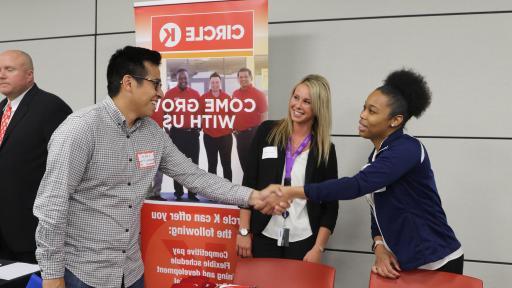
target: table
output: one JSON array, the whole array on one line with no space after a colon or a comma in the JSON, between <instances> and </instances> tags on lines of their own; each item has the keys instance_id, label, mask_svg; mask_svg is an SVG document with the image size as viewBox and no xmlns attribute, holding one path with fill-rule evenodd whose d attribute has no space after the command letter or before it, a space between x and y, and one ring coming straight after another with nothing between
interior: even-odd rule
<instances>
[{"instance_id":1,"label":"table","mask_svg":"<svg viewBox=\"0 0 512 288\"><path fill-rule=\"evenodd\" d=\"M10 280L8 280L0 279L0 287L3 288L18 288L25 287L28 282L30 278L31 274L26 274L28 275L23 276ZM16 261L12 261L0 259L0 264L3 264L0 267L14 263Z\"/></svg>"}]
</instances>

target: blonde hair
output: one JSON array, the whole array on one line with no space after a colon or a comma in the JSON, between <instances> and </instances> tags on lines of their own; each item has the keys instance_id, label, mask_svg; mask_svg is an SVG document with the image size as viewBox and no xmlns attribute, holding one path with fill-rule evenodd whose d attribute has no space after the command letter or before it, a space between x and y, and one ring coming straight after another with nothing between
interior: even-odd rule
<instances>
[{"instance_id":1,"label":"blonde hair","mask_svg":"<svg viewBox=\"0 0 512 288\"><path fill-rule=\"evenodd\" d=\"M303 84L307 86L309 90L314 117L312 128L313 139L311 141L315 143L318 150L318 158L317 167L323 159L326 163L329 157L331 141L330 142L331 128L331 96L330 87L327 79L320 75L312 74L303 78L300 82L296 84L292 90L290 98L293 97L295 90L299 85ZM289 111L286 118L281 119L275 127L271 131L268 137L268 141L274 145L285 148L292 133L293 125Z\"/></svg>"}]
</instances>

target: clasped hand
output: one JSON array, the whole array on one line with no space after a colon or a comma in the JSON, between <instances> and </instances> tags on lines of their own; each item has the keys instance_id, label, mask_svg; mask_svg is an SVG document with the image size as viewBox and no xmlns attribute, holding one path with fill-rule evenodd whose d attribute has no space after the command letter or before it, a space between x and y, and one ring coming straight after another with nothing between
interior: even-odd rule
<instances>
[{"instance_id":1,"label":"clasped hand","mask_svg":"<svg viewBox=\"0 0 512 288\"><path fill-rule=\"evenodd\" d=\"M286 209L290 207L291 200L285 192L282 185L272 184L260 191L253 190L252 199L253 197L252 205L254 209L258 210L262 213L267 214L279 214L283 213Z\"/></svg>"}]
</instances>

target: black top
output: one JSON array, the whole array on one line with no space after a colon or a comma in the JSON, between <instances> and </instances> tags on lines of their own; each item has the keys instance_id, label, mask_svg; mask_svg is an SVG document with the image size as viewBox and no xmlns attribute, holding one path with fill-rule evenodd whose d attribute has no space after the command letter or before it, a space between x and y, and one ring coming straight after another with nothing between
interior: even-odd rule
<instances>
[{"instance_id":1,"label":"black top","mask_svg":"<svg viewBox=\"0 0 512 288\"><path fill-rule=\"evenodd\" d=\"M259 126L252 143L249 157L248 170L244 175L243 181L243 185L255 189L260 190L265 188L271 184L281 184L284 169L285 159L285 151L284 147L277 147L278 154L276 158L270 158L262 159L262 152L264 147L275 146L267 141L268 135L279 121L265 121ZM331 143L328 162L321 161L319 167L317 164L319 155L315 141L312 141L307 160L305 178L305 184L310 183L317 183L325 180L338 178L336 153L334 145ZM332 201L314 202L308 200L306 205L308 213L309 220L313 234L316 236L320 227L326 227L333 233L336 224L339 206L338 201ZM271 215L265 215L256 210L252 210L251 217L251 229L253 233L260 233L264 230L271 218Z\"/></svg>"}]
</instances>

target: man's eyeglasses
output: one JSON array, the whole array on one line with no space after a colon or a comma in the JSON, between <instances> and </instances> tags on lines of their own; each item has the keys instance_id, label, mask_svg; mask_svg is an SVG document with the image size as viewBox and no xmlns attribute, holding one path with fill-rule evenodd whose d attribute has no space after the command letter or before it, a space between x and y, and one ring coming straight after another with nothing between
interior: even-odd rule
<instances>
[{"instance_id":1,"label":"man's eyeglasses","mask_svg":"<svg viewBox=\"0 0 512 288\"><path fill-rule=\"evenodd\" d=\"M150 79L145 77L133 75L129 75L132 77L138 79L140 79L152 82L156 91L159 91L161 89L162 85L162 81L159 79Z\"/></svg>"}]
</instances>

